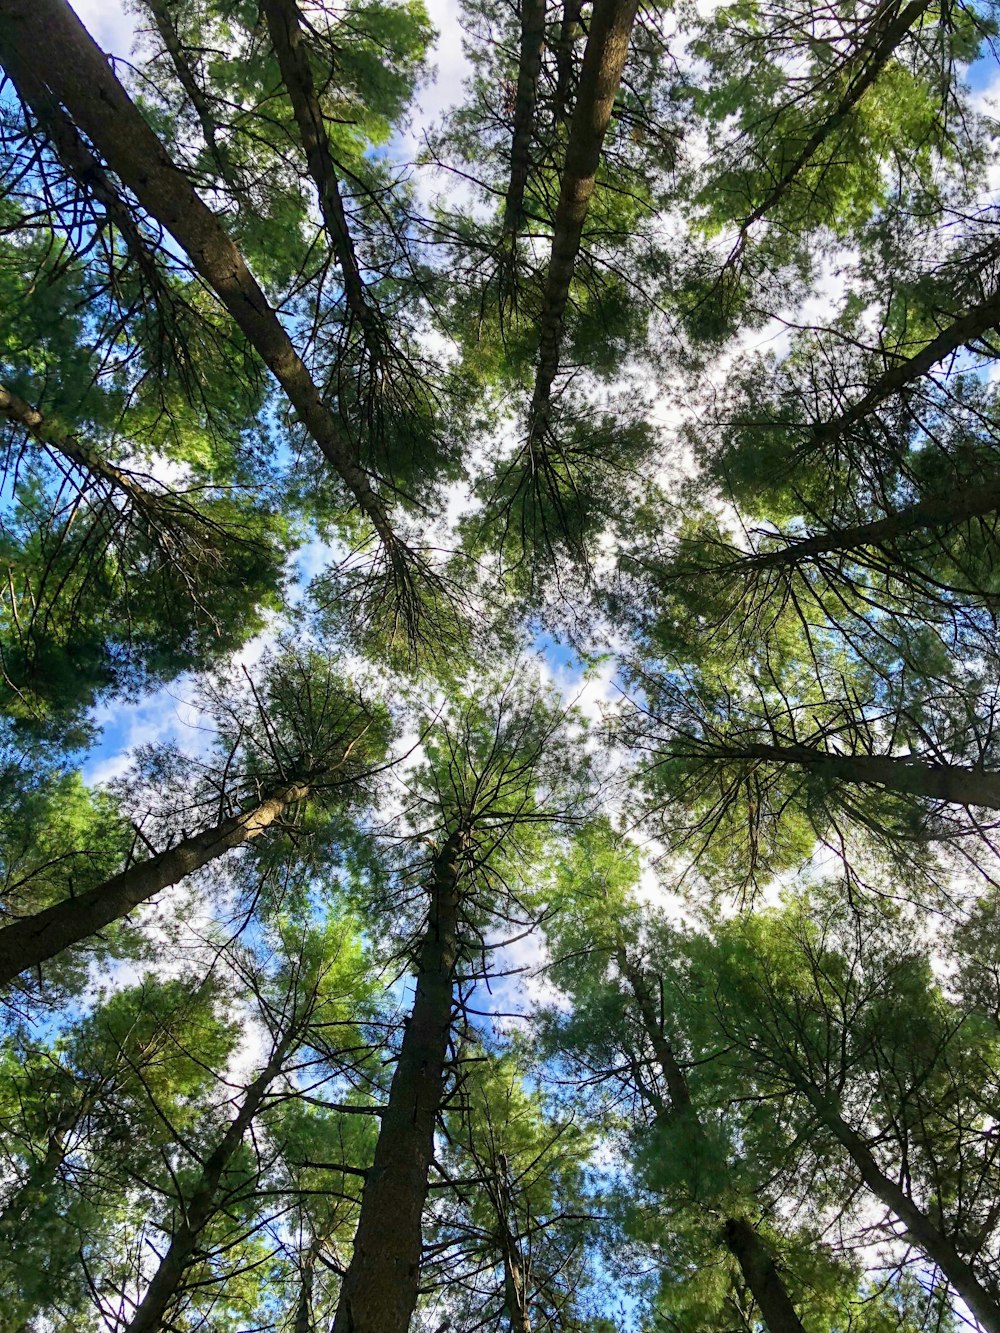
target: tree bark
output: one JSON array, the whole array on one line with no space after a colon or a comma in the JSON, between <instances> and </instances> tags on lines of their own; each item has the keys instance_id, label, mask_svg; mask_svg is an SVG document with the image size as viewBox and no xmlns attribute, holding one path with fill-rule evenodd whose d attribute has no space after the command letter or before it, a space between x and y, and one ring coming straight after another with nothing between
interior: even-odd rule
<instances>
[{"instance_id":1,"label":"tree bark","mask_svg":"<svg viewBox=\"0 0 1000 1333\"><path fill-rule=\"evenodd\" d=\"M198 1245L201 1233L216 1211L218 1194L226 1168L241 1144L246 1131L260 1108L269 1086L278 1075L292 1040L291 1034L286 1034L275 1050L267 1066L246 1090L239 1111L220 1142L206 1161L198 1184L188 1203L182 1206L182 1219L143 1297L124 1333L159 1333L165 1326L165 1315L180 1289L184 1274Z\"/></svg>"},{"instance_id":2,"label":"tree bark","mask_svg":"<svg viewBox=\"0 0 1000 1333\"><path fill-rule=\"evenodd\" d=\"M162 496L147 490L131 475L101 457L51 419L0 384L0 415L24 429L37 444L60 455L73 465L106 483L143 513L160 521L169 521L172 512L180 510L194 518L198 512L184 505L174 497Z\"/></svg>"},{"instance_id":3,"label":"tree bark","mask_svg":"<svg viewBox=\"0 0 1000 1333\"><path fill-rule=\"evenodd\" d=\"M160 892L228 851L256 838L277 821L288 806L308 796L308 786L297 785L280 788L249 811L229 818L132 867L84 893L51 906L0 929L0 984L8 983L25 970L90 937Z\"/></svg>"},{"instance_id":4,"label":"tree bark","mask_svg":"<svg viewBox=\"0 0 1000 1333\"><path fill-rule=\"evenodd\" d=\"M562 13L559 35L555 48L556 62L556 87L555 92L556 114L562 120L568 119L568 106L573 76L573 48L581 29L582 0L563 0Z\"/></svg>"},{"instance_id":5,"label":"tree bark","mask_svg":"<svg viewBox=\"0 0 1000 1333\"><path fill-rule=\"evenodd\" d=\"M876 81L907 32L929 7L931 0L912 0L902 9L898 9L898 0L890 0L875 19L850 66L854 67L841 97L829 115L815 130L766 196L750 213L740 228L739 248L752 225L761 220L778 204L791 187L797 177L824 143L854 109Z\"/></svg>"},{"instance_id":6,"label":"tree bark","mask_svg":"<svg viewBox=\"0 0 1000 1333\"><path fill-rule=\"evenodd\" d=\"M504 1286L505 1308L510 1325L511 1333L532 1333L525 1287L521 1248L511 1226L511 1202L509 1185L506 1176L506 1162L502 1154L496 1170L495 1202L504 1270Z\"/></svg>"},{"instance_id":7,"label":"tree bark","mask_svg":"<svg viewBox=\"0 0 1000 1333\"><path fill-rule=\"evenodd\" d=\"M751 760L799 765L843 782L872 786L902 794L916 796L949 804L1000 810L1000 772L965 765L924 761L905 757L839 754L806 744L748 743L744 745L711 745L685 754L685 758L699 753L714 759Z\"/></svg>"},{"instance_id":8,"label":"tree bark","mask_svg":"<svg viewBox=\"0 0 1000 1333\"><path fill-rule=\"evenodd\" d=\"M747 1218L733 1217L726 1220L723 1229L725 1244L737 1263L757 1304L769 1333L806 1333L768 1248ZM645 1033L652 1046L668 1095L671 1117L686 1117L701 1135L701 1124L694 1109L686 1076L663 1032L653 999L641 971L628 956L623 940L618 939L616 957L620 969L635 997Z\"/></svg>"},{"instance_id":9,"label":"tree bark","mask_svg":"<svg viewBox=\"0 0 1000 1333\"><path fill-rule=\"evenodd\" d=\"M539 354L529 420L531 438L537 438L548 426L552 385L558 370L569 292L583 229L593 191L602 148L626 60L628 45L639 0L595 0L581 73L577 100L574 108L553 231L552 244L539 327Z\"/></svg>"},{"instance_id":10,"label":"tree bark","mask_svg":"<svg viewBox=\"0 0 1000 1333\"><path fill-rule=\"evenodd\" d=\"M827 1127L853 1160L866 1186L898 1218L917 1245L938 1267L987 1333L1000 1333L1000 1308L980 1283L971 1265L963 1259L953 1244L912 1201L899 1185L882 1171L866 1143L818 1091L812 1087L802 1089L822 1122Z\"/></svg>"},{"instance_id":11,"label":"tree bark","mask_svg":"<svg viewBox=\"0 0 1000 1333\"><path fill-rule=\"evenodd\" d=\"M843 413L812 428L806 447L822 446L836 439L852 426L863 420L885 401L928 373L934 366L965 346L1000 326L1000 290L990 297L974 306L944 329L920 351L911 356L900 359L881 375L863 397Z\"/></svg>"},{"instance_id":12,"label":"tree bark","mask_svg":"<svg viewBox=\"0 0 1000 1333\"><path fill-rule=\"evenodd\" d=\"M179 82L197 116L207 146L228 187L238 194L219 147L217 137L218 125L213 115L211 106L192 69L170 11L172 7L168 0L146 0L153 20Z\"/></svg>"},{"instance_id":13,"label":"tree bark","mask_svg":"<svg viewBox=\"0 0 1000 1333\"><path fill-rule=\"evenodd\" d=\"M18 70L31 70L33 79L43 79L53 99L62 104L144 209L170 232L276 378L309 433L353 495L386 547L395 549L396 541L384 506L340 427L236 246L174 162L114 74L111 65L64 0L7 0L0 32L0 59L18 83Z\"/></svg>"},{"instance_id":14,"label":"tree bark","mask_svg":"<svg viewBox=\"0 0 1000 1333\"><path fill-rule=\"evenodd\" d=\"M310 174L317 189L322 216L342 274L346 304L360 325L371 348L375 349L382 343L377 318L368 301L348 225L322 110L315 89L308 51L303 40L302 22L297 0L261 0L261 6L299 131Z\"/></svg>"},{"instance_id":15,"label":"tree bark","mask_svg":"<svg viewBox=\"0 0 1000 1333\"><path fill-rule=\"evenodd\" d=\"M460 831L449 837L434 860L430 888L431 900L427 926L418 961L415 997L383 1116L372 1165L365 1180L352 1258L344 1278L332 1333L406 1333L417 1301L422 1241L422 1219L434 1146L435 1124L442 1100L459 948L458 921L461 898L459 884L465 835Z\"/></svg>"},{"instance_id":16,"label":"tree bark","mask_svg":"<svg viewBox=\"0 0 1000 1333\"><path fill-rule=\"evenodd\" d=\"M521 32L518 73L510 161L510 174L504 209L503 228L504 233L518 233L523 221L524 197L530 168L530 151L535 129L535 117L545 32L546 0L521 0Z\"/></svg>"},{"instance_id":17,"label":"tree bark","mask_svg":"<svg viewBox=\"0 0 1000 1333\"><path fill-rule=\"evenodd\" d=\"M959 488L947 494L929 497L876 520L842 529L833 529L803 538L790 538L782 548L740 558L724 565L719 572L748 573L764 570L792 567L819 557L888 544L907 534L926 528L957 527L964 523L996 512L1000 507L1000 480L991 480Z\"/></svg>"},{"instance_id":18,"label":"tree bark","mask_svg":"<svg viewBox=\"0 0 1000 1333\"><path fill-rule=\"evenodd\" d=\"M749 1221L744 1218L728 1218L723 1226L727 1248L736 1260L761 1313L762 1318L770 1333L804 1333L803 1327L769 1251Z\"/></svg>"}]
</instances>

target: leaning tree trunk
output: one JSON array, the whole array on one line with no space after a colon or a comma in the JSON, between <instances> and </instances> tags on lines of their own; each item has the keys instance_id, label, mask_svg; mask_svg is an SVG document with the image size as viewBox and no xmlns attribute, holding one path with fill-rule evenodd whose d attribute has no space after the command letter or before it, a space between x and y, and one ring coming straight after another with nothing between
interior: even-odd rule
<instances>
[{"instance_id":1,"label":"leaning tree trunk","mask_svg":"<svg viewBox=\"0 0 1000 1333\"><path fill-rule=\"evenodd\" d=\"M368 301L347 219L321 106L316 91L297 0L262 0L262 7L285 87L291 103L310 174L317 189L322 217L342 274L346 304L360 326L373 351L379 347L381 339L377 316Z\"/></svg>"},{"instance_id":2,"label":"leaning tree trunk","mask_svg":"<svg viewBox=\"0 0 1000 1333\"><path fill-rule=\"evenodd\" d=\"M510 173L503 218L503 232L516 234L522 226L525 194L530 169L530 152L535 129L535 114L545 32L546 0L521 0L521 32L518 73L513 121L513 132L510 159Z\"/></svg>"},{"instance_id":3,"label":"leaning tree trunk","mask_svg":"<svg viewBox=\"0 0 1000 1333\"><path fill-rule=\"evenodd\" d=\"M23 918L0 930L0 984L8 983L25 970L86 939L123 917L142 903L218 857L262 834L277 821L289 806L307 797L308 786L295 785L279 788L251 810L229 818L128 869L92 889Z\"/></svg>"},{"instance_id":4,"label":"leaning tree trunk","mask_svg":"<svg viewBox=\"0 0 1000 1333\"><path fill-rule=\"evenodd\" d=\"M289 1032L277 1046L267 1066L247 1088L238 1113L219 1144L207 1159L196 1189L182 1210L182 1222L174 1234L142 1300L123 1333L158 1333L166 1327L165 1316L181 1288L184 1274L197 1250L202 1232L217 1210L220 1187L224 1174L260 1107L270 1085L279 1074L292 1040Z\"/></svg>"},{"instance_id":5,"label":"leaning tree trunk","mask_svg":"<svg viewBox=\"0 0 1000 1333\"><path fill-rule=\"evenodd\" d=\"M502 1160L495 1166L495 1187L492 1191L504 1268L504 1300L511 1333L532 1333L525 1283L524 1268L520 1244L511 1224L512 1206L509 1186Z\"/></svg>"},{"instance_id":6,"label":"leaning tree trunk","mask_svg":"<svg viewBox=\"0 0 1000 1333\"><path fill-rule=\"evenodd\" d=\"M765 197L750 213L741 225L737 249L741 246L751 226L765 217L785 196L799 175L827 140L840 126L857 106L865 94L875 83L906 34L930 6L931 0L913 0L891 17L891 10L897 7L897 0L890 0L873 22L865 39L848 68L853 70L842 95L829 114L814 131Z\"/></svg>"},{"instance_id":7,"label":"leaning tree trunk","mask_svg":"<svg viewBox=\"0 0 1000 1333\"><path fill-rule=\"evenodd\" d=\"M673 751L678 757L741 761L757 761L801 766L840 782L870 786L897 793L956 805L1000 810L1000 772L966 765L933 762L893 756L836 753L805 744L748 743L744 745L712 745L686 751L677 748Z\"/></svg>"},{"instance_id":8,"label":"leaning tree trunk","mask_svg":"<svg viewBox=\"0 0 1000 1333\"><path fill-rule=\"evenodd\" d=\"M898 360L879 377L863 397L841 414L813 427L803 449L808 450L822 447L871 414L886 400L926 374L939 362L1000 326L1000 290L971 308L945 328L920 351L911 356ZM795 456L801 453L801 449L795 451Z\"/></svg>"},{"instance_id":9,"label":"leaning tree trunk","mask_svg":"<svg viewBox=\"0 0 1000 1333\"><path fill-rule=\"evenodd\" d=\"M465 834L459 831L447 839L434 861L430 889L431 900L427 926L418 960L415 997L381 1123L372 1165L365 1180L352 1258L344 1277L332 1333L406 1333L417 1301L422 1242L422 1218L434 1148L434 1130L443 1095L459 944L460 873Z\"/></svg>"},{"instance_id":10,"label":"leaning tree trunk","mask_svg":"<svg viewBox=\"0 0 1000 1333\"><path fill-rule=\"evenodd\" d=\"M556 67L555 110L560 120L564 121L570 119L568 110L574 74L574 47L581 30L582 0L563 0L562 11L558 36L554 45L555 51Z\"/></svg>"},{"instance_id":11,"label":"leaning tree trunk","mask_svg":"<svg viewBox=\"0 0 1000 1333\"><path fill-rule=\"evenodd\" d=\"M882 1171L866 1143L815 1088L802 1089L820 1120L849 1154L868 1189L902 1222L908 1233L924 1253L940 1270L982 1327L990 1333L1000 1333L1000 1307L980 1283L971 1265L963 1259L952 1242L911 1199L897 1183Z\"/></svg>"},{"instance_id":12,"label":"leaning tree trunk","mask_svg":"<svg viewBox=\"0 0 1000 1333\"><path fill-rule=\"evenodd\" d=\"M769 1333L806 1333L768 1248L747 1218L733 1217L726 1220L722 1235L727 1248L736 1261L757 1304ZM685 1117L700 1136L702 1127L694 1109L686 1076L663 1032L654 1001L641 970L629 957L623 941L620 937L615 952L619 968L635 997L644 1031L651 1045L668 1094L670 1118Z\"/></svg>"},{"instance_id":13,"label":"leaning tree trunk","mask_svg":"<svg viewBox=\"0 0 1000 1333\"><path fill-rule=\"evenodd\" d=\"M595 0L570 130L553 231L552 244L539 327L539 353L529 426L533 438L543 433L548 424L552 386L558 370L569 292L583 229L594 188L602 147L620 84L639 0Z\"/></svg>"},{"instance_id":14,"label":"leaning tree trunk","mask_svg":"<svg viewBox=\"0 0 1000 1333\"><path fill-rule=\"evenodd\" d=\"M353 495L388 550L397 546L382 499L375 492L351 442L346 438L275 312L215 214L202 201L118 80L109 62L65 0L7 0L0 29L0 60L18 84L19 70L29 70L33 82L44 84L53 107L61 103L143 208L171 233L280 384L309 434Z\"/></svg>"},{"instance_id":15,"label":"leaning tree trunk","mask_svg":"<svg viewBox=\"0 0 1000 1333\"><path fill-rule=\"evenodd\" d=\"M867 547L890 545L902 537L923 529L952 528L997 512L1000 507L1000 480L989 480L956 488L949 493L925 498L876 520L854 526L817 533L805 538L792 538L781 548L739 558L723 565L713 572L742 574L774 569L788 569L826 556L862 550Z\"/></svg>"}]
</instances>

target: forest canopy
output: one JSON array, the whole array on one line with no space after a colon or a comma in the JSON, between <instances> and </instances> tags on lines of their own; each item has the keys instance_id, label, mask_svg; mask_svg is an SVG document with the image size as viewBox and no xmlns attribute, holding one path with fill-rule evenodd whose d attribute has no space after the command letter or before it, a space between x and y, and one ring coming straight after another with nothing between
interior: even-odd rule
<instances>
[{"instance_id":1,"label":"forest canopy","mask_svg":"<svg viewBox=\"0 0 1000 1333\"><path fill-rule=\"evenodd\" d=\"M87 0L0 1L0 1333L1000 1333L1000 10L993 0Z\"/></svg>"}]
</instances>

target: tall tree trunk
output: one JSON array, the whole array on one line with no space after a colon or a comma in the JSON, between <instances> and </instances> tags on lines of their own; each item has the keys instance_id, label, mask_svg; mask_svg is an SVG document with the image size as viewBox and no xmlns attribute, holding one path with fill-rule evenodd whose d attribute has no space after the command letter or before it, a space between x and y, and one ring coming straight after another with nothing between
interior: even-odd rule
<instances>
[{"instance_id":1,"label":"tall tree trunk","mask_svg":"<svg viewBox=\"0 0 1000 1333\"><path fill-rule=\"evenodd\" d=\"M880 376L864 396L840 415L813 427L804 446L793 452L792 458L836 439L852 426L863 420L885 401L928 373L936 364L1000 326L1000 290L971 308L944 329L921 350L913 355L899 359Z\"/></svg>"},{"instance_id":2,"label":"tall tree trunk","mask_svg":"<svg viewBox=\"0 0 1000 1333\"><path fill-rule=\"evenodd\" d=\"M527 1303L521 1247L511 1225L512 1206L509 1186L506 1175L506 1161L502 1154L496 1172L495 1204L503 1259L505 1308L512 1333L531 1333L530 1314Z\"/></svg>"},{"instance_id":3,"label":"tall tree trunk","mask_svg":"<svg viewBox=\"0 0 1000 1333\"><path fill-rule=\"evenodd\" d=\"M291 1333L313 1333L312 1301L314 1284L314 1274L319 1242L314 1240L300 1267L300 1276L299 1291Z\"/></svg>"},{"instance_id":4,"label":"tall tree trunk","mask_svg":"<svg viewBox=\"0 0 1000 1333\"><path fill-rule=\"evenodd\" d=\"M160 495L146 489L134 476L111 463L29 403L0 384L0 415L24 429L37 444L61 456L74 466L104 482L146 516L164 524L181 513L188 517L197 517L197 511L172 496Z\"/></svg>"},{"instance_id":5,"label":"tall tree trunk","mask_svg":"<svg viewBox=\"0 0 1000 1333\"><path fill-rule=\"evenodd\" d=\"M503 226L504 233L517 233L522 225L525 192L529 174L531 145L534 136L536 108L545 32L546 0L521 0L521 32L518 73L510 161L510 174L504 209Z\"/></svg>"},{"instance_id":6,"label":"tall tree trunk","mask_svg":"<svg viewBox=\"0 0 1000 1333\"><path fill-rule=\"evenodd\" d=\"M713 759L749 760L798 765L842 782L866 785L950 804L1000 810L1000 772L960 764L940 763L900 757L859 754L839 754L806 744L747 743L743 745L714 744L691 751L674 750L678 756L693 757L700 755Z\"/></svg>"},{"instance_id":7,"label":"tall tree trunk","mask_svg":"<svg viewBox=\"0 0 1000 1333\"><path fill-rule=\"evenodd\" d=\"M67 1154L71 1134L97 1102L99 1093L92 1090L83 1096L78 1104L66 1108L58 1117L48 1133L45 1156L29 1170L27 1177L13 1195L0 1213L0 1244L15 1245L18 1228L22 1225L27 1210L39 1202L39 1197L53 1182Z\"/></svg>"},{"instance_id":8,"label":"tall tree trunk","mask_svg":"<svg viewBox=\"0 0 1000 1333\"><path fill-rule=\"evenodd\" d=\"M182 1220L124 1333L159 1333L165 1326L164 1317L181 1287L184 1274L197 1248L201 1234L216 1210L222 1177L258 1111L270 1085L279 1074L293 1037L288 1033L279 1043L265 1069L246 1089L239 1111L220 1142L206 1161L197 1186L189 1201L182 1208Z\"/></svg>"},{"instance_id":9,"label":"tall tree trunk","mask_svg":"<svg viewBox=\"0 0 1000 1333\"><path fill-rule=\"evenodd\" d=\"M9 68L16 85L19 70L30 70L33 79L46 84L52 104L62 104L144 209L170 232L276 378L311 436L353 495L388 550L398 549L382 499L375 493L350 441L346 438L242 256L215 216L193 189L117 79L109 62L64 0L7 0L0 32L0 62Z\"/></svg>"},{"instance_id":10,"label":"tall tree trunk","mask_svg":"<svg viewBox=\"0 0 1000 1333\"><path fill-rule=\"evenodd\" d=\"M537 438L548 426L552 385L558 370L569 292L583 229L593 191L602 148L626 60L628 45L639 0L595 0L562 174L539 330L539 355L529 421L530 436Z\"/></svg>"},{"instance_id":11,"label":"tall tree trunk","mask_svg":"<svg viewBox=\"0 0 1000 1333\"><path fill-rule=\"evenodd\" d=\"M581 22L582 0L563 0L562 13L559 35L555 45L556 67L556 87L555 92L556 114L562 120L570 119L568 109L573 80L573 52L575 43L581 31Z\"/></svg>"},{"instance_id":12,"label":"tall tree trunk","mask_svg":"<svg viewBox=\"0 0 1000 1333\"><path fill-rule=\"evenodd\" d=\"M958 488L948 493L925 498L876 520L841 529L833 529L803 538L790 538L782 548L739 558L722 566L721 572L750 573L762 570L793 567L819 557L892 543L900 537L925 528L957 527L968 521L995 513L1000 507L1000 480L990 480Z\"/></svg>"},{"instance_id":13,"label":"tall tree trunk","mask_svg":"<svg viewBox=\"0 0 1000 1333\"><path fill-rule=\"evenodd\" d=\"M301 784L280 788L249 811L227 819L130 868L94 888L17 921L0 930L0 984L6 984L27 969L92 936L162 890L174 884L216 858L262 834L279 819L288 806L306 798L309 788Z\"/></svg>"},{"instance_id":14,"label":"tall tree trunk","mask_svg":"<svg viewBox=\"0 0 1000 1333\"><path fill-rule=\"evenodd\" d=\"M901 9L897 0L889 0L873 21L863 42L847 67L850 72L844 92L829 114L814 131L765 197L748 215L740 229L737 251L742 245L751 226L765 217L782 199L817 152L857 106L865 94L874 84L909 30L930 6L931 0L913 0Z\"/></svg>"},{"instance_id":15,"label":"tall tree trunk","mask_svg":"<svg viewBox=\"0 0 1000 1333\"><path fill-rule=\"evenodd\" d=\"M726 1246L736 1261L757 1304L769 1333L806 1333L768 1248L750 1222L744 1217L731 1217L724 1222L723 1235ZM629 957L623 940L619 937L615 953L619 968L635 997L644 1030L653 1050L669 1098L670 1118L685 1116L701 1135L702 1127L694 1109L686 1076L663 1032L654 1001L642 972Z\"/></svg>"},{"instance_id":16,"label":"tall tree trunk","mask_svg":"<svg viewBox=\"0 0 1000 1333\"><path fill-rule=\"evenodd\" d=\"M422 1219L434 1146L434 1131L443 1093L459 946L460 873L465 834L459 831L448 838L433 862L428 921L418 960L415 997L381 1123L372 1165L365 1180L352 1257L343 1281L332 1333L406 1333L416 1304L422 1245Z\"/></svg>"},{"instance_id":17,"label":"tall tree trunk","mask_svg":"<svg viewBox=\"0 0 1000 1333\"><path fill-rule=\"evenodd\" d=\"M377 351L382 341L378 319L367 298L347 220L322 110L316 93L308 51L303 39L302 22L297 0L260 0L283 81L292 106L311 177L317 189L324 223L342 273L346 304L360 326L372 351Z\"/></svg>"},{"instance_id":18,"label":"tall tree trunk","mask_svg":"<svg viewBox=\"0 0 1000 1333\"><path fill-rule=\"evenodd\" d=\"M147 0L149 10L178 80L197 116L207 146L227 186L239 197L242 193L231 178L227 163L220 149L217 138L218 125L213 114L211 106L191 66L172 13L174 6L169 0Z\"/></svg>"},{"instance_id":19,"label":"tall tree trunk","mask_svg":"<svg viewBox=\"0 0 1000 1333\"><path fill-rule=\"evenodd\" d=\"M904 1225L908 1233L928 1258L934 1262L981 1325L991 1333L1000 1333L1000 1308L980 1283L971 1265L963 1259L951 1241L913 1202L897 1183L883 1172L867 1145L815 1086L803 1086L803 1091L823 1124L827 1127L853 1160L866 1186Z\"/></svg>"},{"instance_id":20,"label":"tall tree trunk","mask_svg":"<svg viewBox=\"0 0 1000 1333\"><path fill-rule=\"evenodd\" d=\"M736 1260L760 1311L769 1333L804 1333L802 1324L769 1251L749 1221L744 1218L728 1218L724 1225L724 1235L727 1248Z\"/></svg>"}]
</instances>

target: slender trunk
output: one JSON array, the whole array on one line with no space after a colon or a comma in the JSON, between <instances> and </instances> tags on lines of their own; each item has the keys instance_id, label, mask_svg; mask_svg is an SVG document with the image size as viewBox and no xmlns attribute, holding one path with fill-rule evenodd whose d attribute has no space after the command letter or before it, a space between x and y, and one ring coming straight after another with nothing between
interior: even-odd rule
<instances>
[{"instance_id":1,"label":"slender trunk","mask_svg":"<svg viewBox=\"0 0 1000 1333\"><path fill-rule=\"evenodd\" d=\"M217 136L218 127L209 102L191 67L174 21L169 0L146 0L158 33L163 43L177 78L197 116L206 144L226 183L237 194L218 145Z\"/></svg>"},{"instance_id":2,"label":"slender trunk","mask_svg":"<svg viewBox=\"0 0 1000 1333\"><path fill-rule=\"evenodd\" d=\"M145 489L134 477L103 458L40 411L0 384L0 415L24 429L36 443L60 455L70 463L104 482L148 516L163 519L169 516L169 510L179 504L173 497L163 497Z\"/></svg>"},{"instance_id":3,"label":"slender trunk","mask_svg":"<svg viewBox=\"0 0 1000 1333\"><path fill-rule=\"evenodd\" d=\"M521 37L510 163L510 175L504 210L503 227L504 233L517 233L523 220L524 197L530 168L530 151L534 133L536 107L545 31L546 0L521 0Z\"/></svg>"},{"instance_id":4,"label":"slender trunk","mask_svg":"<svg viewBox=\"0 0 1000 1333\"><path fill-rule=\"evenodd\" d=\"M896 361L872 386L864 396L842 414L812 428L806 448L821 446L839 437L845 431L868 416L887 399L928 373L934 366L965 346L1000 326L1000 290L969 310L946 327L920 351L913 355Z\"/></svg>"},{"instance_id":5,"label":"slender trunk","mask_svg":"<svg viewBox=\"0 0 1000 1333\"><path fill-rule=\"evenodd\" d=\"M746 218L740 229L740 244L751 226L765 217L781 200L823 144L842 124L877 80L907 32L929 7L932 0L913 0L899 11L896 0L891 0L873 22L865 39L848 68L854 67L842 96L826 119L819 125L765 197Z\"/></svg>"},{"instance_id":6,"label":"slender trunk","mask_svg":"<svg viewBox=\"0 0 1000 1333\"><path fill-rule=\"evenodd\" d=\"M434 1146L434 1131L443 1093L458 952L459 881L465 834L451 834L435 859L431 878L428 924L419 955L415 997L381 1123L373 1161L365 1181L352 1258L344 1278L332 1333L406 1333L417 1299L422 1240L422 1219Z\"/></svg>"},{"instance_id":7,"label":"slender trunk","mask_svg":"<svg viewBox=\"0 0 1000 1333\"><path fill-rule=\"evenodd\" d=\"M301 1266L299 1291L292 1329L292 1333L313 1333L312 1301L314 1282L314 1274L318 1242L314 1242Z\"/></svg>"},{"instance_id":8,"label":"slender trunk","mask_svg":"<svg viewBox=\"0 0 1000 1333\"><path fill-rule=\"evenodd\" d=\"M367 475L270 304L220 222L193 189L117 79L107 59L64 0L7 0L0 32L0 62L9 68L17 84L20 70L29 69L35 81L43 77L54 102L61 102L142 207L171 233L277 379L307 431L353 495L389 550L397 545L382 499L373 491Z\"/></svg>"},{"instance_id":9,"label":"slender trunk","mask_svg":"<svg viewBox=\"0 0 1000 1333\"><path fill-rule=\"evenodd\" d=\"M971 1265L963 1259L951 1241L913 1202L897 1183L883 1172L865 1142L814 1087L802 1089L823 1123L827 1127L853 1160L866 1186L903 1224L914 1241L941 1271L983 1328L992 1333L1000 1333L1000 1308L980 1283Z\"/></svg>"},{"instance_id":10,"label":"slender trunk","mask_svg":"<svg viewBox=\"0 0 1000 1333\"><path fill-rule=\"evenodd\" d=\"M308 787L298 785L280 788L248 812L231 817L130 868L94 888L17 921L0 930L0 984L6 984L27 969L92 936L162 890L174 884L216 858L262 834L279 818L288 806L307 797Z\"/></svg>"},{"instance_id":11,"label":"slender trunk","mask_svg":"<svg viewBox=\"0 0 1000 1333\"><path fill-rule=\"evenodd\" d=\"M362 328L370 347L377 348L381 341L378 320L368 301L349 229L322 110L316 93L308 51L303 39L301 15L296 0L260 0L283 81L291 103L310 174L317 189L324 223L342 273L346 304Z\"/></svg>"},{"instance_id":12,"label":"slender trunk","mask_svg":"<svg viewBox=\"0 0 1000 1333\"><path fill-rule=\"evenodd\" d=\"M30 1169L27 1177L0 1213L0 1243L15 1244L17 1230L23 1223L26 1212L39 1202L39 1196L52 1184L67 1154L70 1136L83 1118L89 1113L97 1099L97 1094L90 1092L84 1096L79 1104L68 1108L57 1118L48 1135L45 1156Z\"/></svg>"},{"instance_id":13,"label":"slender trunk","mask_svg":"<svg viewBox=\"0 0 1000 1333\"><path fill-rule=\"evenodd\" d=\"M582 0L563 0L562 15L559 34L555 49L556 61L556 87L555 92L556 114L564 121L569 118L568 109L573 77L573 49L581 30L581 20Z\"/></svg>"},{"instance_id":14,"label":"slender trunk","mask_svg":"<svg viewBox=\"0 0 1000 1333\"><path fill-rule=\"evenodd\" d=\"M4 41L4 33L0 30L0 60L64 168L100 205L108 222L117 229L143 278L165 316L170 310L170 300L157 260L132 213L115 186L31 64L30 60L23 60L18 50Z\"/></svg>"},{"instance_id":15,"label":"slender trunk","mask_svg":"<svg viewBox=\"0 0 1000 1333\"><path fill-rule=\"evenodd\" d=\"M521 1250L510 1223L511 1211L510 1191L506 1177L504 1158L497 1171L495 1205L497 1209L504 1269L505 1308L510 1325L511 1333L531 1333L530 1313L527 1304Z\"/></svg>"},{"instance_id":16,"label":"slender trunk","mask_svg":"<svg viewBox=\"0 0 1000 1333\"><path fill-rule=\"evenodd\" d=\"M206 1161L198 1184L187 1205L182 1205L183 1217L142 1299L124 1333L157 1333L165 1327L164 1317L180 1288L184 1274L197 1248L201 1234L215 1212L223 1175L260 1107L270 1085L279 1074L292 1039L287 1033L275 1050L267 1066L246 1090L239 1111L220 1142Z\"/></svg>"},{"instance_id":17,"label":"slender trunk","mask_svg":"<svg viewBox=\"0 0 1000 1333\"><path fill-rule=\"evenodd\" d=\"M724 1223L723 1236L727 1248L735 1259L756 1302L769 1333L806 1333L768 1248L749 1221L741 1217L731 1217ZM635 997L645 1033L652 1046L668 1094L671 1116L686 1117L701 1134L701 1124L694 1109L686 1076L664 1035L654 1002L641 971L629 958L623 942L619 939L615 954L620 969Z\"/></svg>"},{"instance_id":18,"label":"slender trunk","mask_svg":"<svg viewBox=\"0 0 1000 1333\"><path fill-rule=\"evenodd\" d=\"M737 559L723 566L720 572L747 573L776 568L793 567L818 557L889 544L910 533L926 528L957 527L964 523L996 512L1000 507L1000 480L992 480L958 488L949 493L927 498L873 521L842 529L833 529L800 539L790 538L782 548Z\"/></svg>"},{"instance_id":19,"label":"slender trunk","mask_svg":"<svg viewBox=\"0 0 1000 1333\"><path fill-rule=\"evenodd\" d=\"M788 744L748 743L741 746L713 745L697 752L716 759L749 760L800 765L839 781L870 786L950 804L1000 810L1000 772L960 764L940 763L902 757L860 754L856 755L840 754L805 744Z\"/></svg>"},{"instance_id":20,"label":"slender trunk","mask_svg":"<svg viewBox=\"0 0 1000 1333\"><path fill-rule=\"evenodd\" d=\"M622 75L639 0L595 0L580 78L579 91L572 118L553 231L552 246L539 325L539 350L535 384L529 419L532 438L543 433L548 423L552 385L558 370L569 292L583 229L594 187L601 151Z\"/></svg>"}]
</instances>

